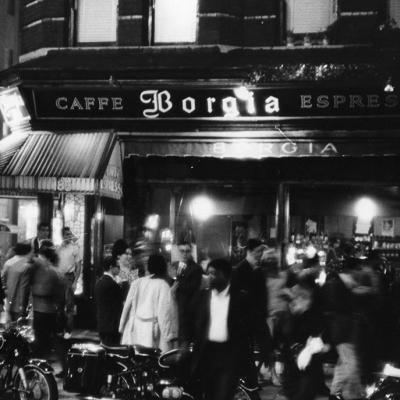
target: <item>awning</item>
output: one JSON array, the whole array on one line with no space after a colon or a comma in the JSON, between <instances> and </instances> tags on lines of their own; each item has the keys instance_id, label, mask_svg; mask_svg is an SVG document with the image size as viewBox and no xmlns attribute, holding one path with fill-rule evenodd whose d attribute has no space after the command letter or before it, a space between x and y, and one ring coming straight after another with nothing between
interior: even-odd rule
<instances>
[{"instance_id":1,"label":"awning","mask_svg":"<svg viewBox=\"0 0 400 400\"><path fill-rule=\"evenodd\" d=\"M16 132L9 135L0 141L0 174L8 164L12 158L21 147L27 139L30 133L25 131L23 132Z\"/></svg>"},{"instance_id":2,"label":"awning","mask_svg":"<svg viewBox=\"0 0 400 400\"><path fill-rule=\"evenodd\" d=\"M170 157L202 157L244 159L254 159L290 157L343 157L384 156L400 154L400 141L384 139L380 140L362 139L336 139L332 138L322 139L292 139L288 138L279 140L241 139L232 140L218 139L214 140L206 139L193 140L175 139L168 140L162 139L147 140L143 139L124 140L124 149L125 157L137 156L142 157L153 156Z\"/></svg>"},{"instance_id":3,"label":"awning","mask_svg":"<svg viewBox=\"0 0 400 400\"><path fill-rule=\"evenodd\" d=\"M119 198L121 194L120 186L122 174L116 172L113 165L113 172L109 173L109 165L111 158L117 158L120 153L116 147L117 139L115 134L110 132L71 133L39 132L32 132L21 147L13 156L1 173L0 183L2 191L7 190L63 192L80 192L93 194L97 193ZM107 190L119 187L117 191ZM111 183L114 179L118 183ZM105 191L114 193L101 193ZM115 153L115 157L110 157Z\"/></svg>"}]
</instances>

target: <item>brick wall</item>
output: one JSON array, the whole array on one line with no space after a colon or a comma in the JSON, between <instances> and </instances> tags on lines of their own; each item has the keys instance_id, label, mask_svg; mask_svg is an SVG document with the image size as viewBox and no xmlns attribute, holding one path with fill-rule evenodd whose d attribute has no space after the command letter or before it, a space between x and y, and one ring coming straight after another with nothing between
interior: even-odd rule
<instances>
[{"instance_id":1,"label":"brick wall","mask_svg":"<svg viewBox=\"0 0 400 400\"><path fill-rule=\"evenodd\" d=\"M145 42L145 38L147 26L146 16L147 10L144 0L119 0L119 10L118 31L117 35L118 39L118 44L122 46L134 46L143 45Z\"/></svg>"},{"instance_id":2,"label":"brick wall","mask_svg":"<svg viewBox=\"0 0 400 400\"><path fill-rule=\"evenodd\" d=\"M67 8L68 2L64 0L44 0L30 1L24 0L20 11L21 41L21 55L41 48L52 47L59 47L66 46L67 40L67 30L68 26L67 13Z\"/></svg>"},{"instance_id":3,"label":"brick wall","mask_svg":"<svg viewBox=\"0 0 400 400\"><path fill-rule=\"evenodd\" d=\"M284 0L199 0L198 24L198 44L221 44L239 46L271 46L280 44L279 39L282 21L286 19L280 14L281 4ZM71 0L21 0L21 55L41 48L67 46L68 41L69 11ZM360 43L370 41L382 19L384 0L338 0L338 19L330 28L329 34L332 43ZM146 45L148 25L147 21L148 5L147 0L119 0L118 33L118 39L117 44L121 46L133 46Z\"/></svg>"}]
</instances>

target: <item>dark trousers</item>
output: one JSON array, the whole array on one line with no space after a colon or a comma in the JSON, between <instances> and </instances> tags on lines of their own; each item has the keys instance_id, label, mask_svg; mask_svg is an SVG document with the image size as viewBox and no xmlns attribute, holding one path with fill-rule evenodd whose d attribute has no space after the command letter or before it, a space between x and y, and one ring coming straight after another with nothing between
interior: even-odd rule
<instances>
[{"instance_id":1,"label":"dark trousers","mask_svg":"<svg viewBox=\"0 0 400 400\"><path fill-rule=\"evenodd\" d=\"M99 332L99 336L102 344L106 345L107 346L118 346L120 343L120 334L117 332Z\"/></svg>"},{"instance_id":2,"label":"dark trousers","mask_svg":"<svg viewBox=\"0 0 400 400\"><path fill-rule=\"evenodd\" d=\"M321 379L320 375L322 366L321 359L315 354L309 366L304 370L298 370L295 359L290 359L285 362L285 368L283 380L283 390L285 395L291 400L311 400L315 399L320 388L321 384Z\"/></svg>"},{"instance_id":3,"label":"dark trousers","mask_svg":"<svg viewBox=\"0 0 400 400\"><path fill-rule=\"evenodd\" d=\"M64 340L57 336L57 313L45 313L34 311L33 326L35 337L35 351L37 356L43 358L48 358L53 347L61 364L63 370L65 370L66 360L66 345Z\"/></svg>"},{"instance_id":4,"label":"dark trousers","mask_svg":"<svg viewBox=\"0 0 400 400\"><path fill-rule=\"evenodd\" d=\"M222 343L208 342L206 346L201 371L201 385L206 400L233 400L239 377L238 370L238 362L237 351L227 343Z\"/></svg>"}]
</instances>

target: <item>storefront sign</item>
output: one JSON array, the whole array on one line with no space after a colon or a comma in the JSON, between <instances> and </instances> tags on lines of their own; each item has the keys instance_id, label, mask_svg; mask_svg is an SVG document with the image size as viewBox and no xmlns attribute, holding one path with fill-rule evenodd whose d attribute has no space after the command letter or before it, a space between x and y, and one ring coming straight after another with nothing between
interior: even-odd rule
<instances>
[{"instance_id":1,"label":"storefront sign","mask_svg":"<svg viewBox=\"0 0 400 400\"><path fill-rule=\"evenodd\" d=\"M100 182L100 194L108 196L113 198L120 199L122 195L122 169L121 152L119 143L117 143L114 148L112 153L104 175Z\"/></svg>"},{"instance_id":2,"label":"storefront sign","mask_svg":"<svg viewBox=\"0 0 400 400\"><path fill-rule=\"evenodd\" d=\"M32 94L34 115L38 119L48 119L52 120L67 119L155 120L161 119L242 120L268 120L314 118L355 118L377 116L400 116L400 94L386 93L380 88L341 89L331 88L324 89L290 88L192 88L160 87L153 88L86 89L34 89Z\"/></svg>"},{"instance_id":3,"label":"storefront sign","mask_svg":"<svg viewBox=\"0 0 400 400\"><path fill-rule=\"evenodd\" d=\"M351 156L392 155L400 153L400 143L380 141L357 142L345 141L270 141L248 140L226 141L173 141L149 140L147 141L129 141L125 142L125 151L127 156L171 156L180 157L184 156L201 157L229 158L244 159L257 159L275 157L336 157Z\"/></svg>"}]
</instances>

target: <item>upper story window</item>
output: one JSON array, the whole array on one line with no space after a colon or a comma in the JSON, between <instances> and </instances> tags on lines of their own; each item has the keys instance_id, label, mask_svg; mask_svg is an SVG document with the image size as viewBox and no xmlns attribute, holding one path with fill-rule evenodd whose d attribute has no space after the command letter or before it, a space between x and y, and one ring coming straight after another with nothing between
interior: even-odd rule
<instances>
[{"instance_id":1,"label":"upper story window","mask_svg":"<svg viewBox=\"0 0 400 400\"><path fill-rule=\"evenodd\" d=\"M400 1L398 0L390 0L389 7L390 18L392 18L396 23L398 28L399 27L400 29Z\"/></svg>"},{"instance_id":2,"label":"upper story window","mask_svg":"<svg viewBox=\"0 0 400 400\"><path fill-rule=\"evenodd\" d=\"M154 44L171 43L192 43L196 42L197 28L197 20L198 0L155 0L154 11Z\"/></svg>"},{"instance_id":3,"label":"upper story window","mask_svg":"<svg viewBox=\"0 0 400 400\"><path fill-rule=\"evenodd\" d=\"M287 0L287 26L288 32L295 34L304 34L325 32L329 26L337 19L337 7L336 0Z\"/></svg>"},{"instance_id":4,"label":"upper story window","mask_svg":"<svg viewBox=\"0 0 400 400\"><path fill-rule=\"evenodd\" d=\"M78 44L93 43L98 43L117 42L117 10L118 0L78 0L77 17L77 40Z\"/></svg>"}]
</instances>

